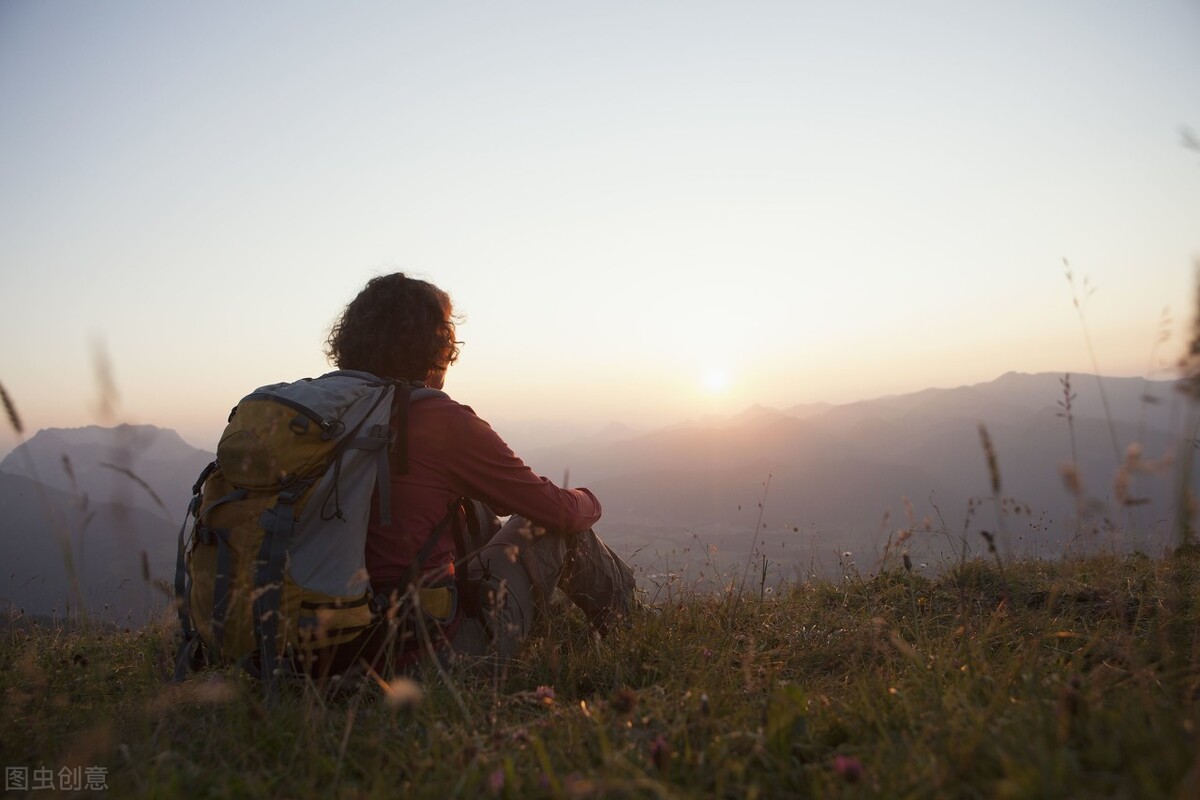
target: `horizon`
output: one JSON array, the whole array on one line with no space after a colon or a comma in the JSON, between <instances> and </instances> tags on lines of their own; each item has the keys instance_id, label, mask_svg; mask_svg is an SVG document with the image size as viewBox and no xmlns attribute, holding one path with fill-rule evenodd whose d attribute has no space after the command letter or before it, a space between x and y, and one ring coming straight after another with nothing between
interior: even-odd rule
<instances>
[{"instance_id":1,"label":"horizon","mask_svg":"<svg viewBox=\"0 0 1200 800\"><path fill-rule=\"evenodd\" d=\"M772 405L757 402L725 412L704 414L676 419L659 424L638 425L627 419L611 419L599 422L559 422L534 419L493 421L492 426L519 455L523 450L543 450L598 437L613 427L623 428L627 435L620 438L634 438L659 431L695 425L701 426L735 420L757 411L785 413L804 406L826 406L820 413L840 407L884 401L930 391L950 391L991 385L1010 377L1069 376L1072 380L1072 391L1077 395L1081 387L1077 379L1085 379L1084 393L1092 391L1091 380L1136 380L1165 385L1180 380L1179 376L1118 375L1087 373L1026 372L1010 370L987 380L966 384L921 387L912 391L869 396L837 402L821 401ZM175 433L188 445L199 450L214 452L225 423L221 420L212 424L208 433L190 432L151 420L113 420L107 423L94 421L75 425L54 425L26 431L19 437L7 426L8 439L0 439L0 459L6 457L18 446L44 431L70 431L90 428L111 429L123 426L147 426ZM1052 406L1062 398L1047 395L1046 406ZM13 402L19 415L19 402Z\"/></svg>"},{"instance_id":2,"label":"horizon","mask_svg":"<svg viewBox=\"0 0 1200 800\"><path fill-rule=\"evenodd\" d=\"M966 551L970 526L1005 531L1000 548L1008 555L1051 556L1101 547L1165 554L1179 529L1179 480L1189 473L1182 459L1195 424L1196 407L1172 380L1071 374L1069 406L1064 404L1062 374L1010 372L983 383L806 408L751 407L732 415L637 431L619 431L521 447L508 428L498 429L535 472L591 489L605 504L604 539L651 573L673 559L702 578L717 564L748 558L757 546L780 577L805 568L839 569L848 552L870 562L883 557L894 536L917 532L911 546L919 566ZM170 575L176 561L177 511L188 506L195 477L213 458L210 442L189 445L164 427L124 432L93 426L29 435L22 454L6 454L0 466L15 574L46 575L62 557L52 540L38 534L55 508L93 555L112 545L127 556L123 571L93 574L95 592L118 591L138 573L137 549L147 553L153 574ZM964 519L957 538L947 521ZM135 520L139 528L134 545L127 537ZM37 602L54 602L52 586Z\"/></svg>"},{"instance_id":3,"label":"horizon","mask_svg":"<svg viewBox=\"0 0 1200 800\"><path fill-rule=\"evenodd\" d=\"M1189 133L1200 128L1200 5L1177 0L1141 4L1019 2L967 8L952 2L708 6L613 3L596 10L539 2L427 7L366 1L334 9L308 2L189 6L125 0L104 5L2 4L0 12L0 242L5 291L0 299L0 380L29 430L145 422L175 429L194 447L217 434L230 407L256 386L329 372L321 346L336 315L372 275L399 270L433 281L453 296L466 345L445 389L514 441L526 425L593 430L616 421L650 429L751 407L844 402L987 382L1008 372L1163 377L1186 347L1200 256L1200 153ZM0 455L18 442L5 423Z\"/></svg>"}]
</instances>

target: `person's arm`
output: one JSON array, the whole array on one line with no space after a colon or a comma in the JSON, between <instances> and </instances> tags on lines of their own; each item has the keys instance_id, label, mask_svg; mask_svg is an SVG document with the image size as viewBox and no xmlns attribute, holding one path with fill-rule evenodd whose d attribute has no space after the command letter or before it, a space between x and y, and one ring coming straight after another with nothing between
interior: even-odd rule
<instances>
[{"instance_id":1,"label":"person's arm","mask_svg":"<svg viewBox=\"0 0 1200 800\"><path fill-rule=\"evenodd\" d=\"M501 516L513 513L521 515L550 530L560 532L575 532L591 528L601 516L601 507L597 498L587 489L564 489L556 486L549 479L537 475L517 456L491 427L468 407L456 404L456 408L447 410L454 415L447 428L450 441L448 471L461 485L457 488L464 494L487 503Z\"/></svg>"}]
</instances>

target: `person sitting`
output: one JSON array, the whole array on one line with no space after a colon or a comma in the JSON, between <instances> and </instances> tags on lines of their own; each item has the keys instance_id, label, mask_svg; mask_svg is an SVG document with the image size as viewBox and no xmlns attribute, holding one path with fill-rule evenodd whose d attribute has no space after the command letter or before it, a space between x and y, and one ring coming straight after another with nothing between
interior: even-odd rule
<instances>
[{"instance_id":1,"label":"person sitting","mask_svg":"<svg viewBox=\"0 0 1200 800\"><path fill-rule=\"evenodd\" d=\"M462 596L433 629L433 645L439 655L513 657L540 615L547 614L547 601L557 587L582 610L592 625L602 632L630 612L636 583L628 565L601 541L592 528L601 517L601 504L589 489L560 487L533 472L474 410L441 392L411 402L404 431L392 433L406 438L407 472L390 475L390 522L384 525L376 503L366 541L366 564L373 591L396 602L413 584L454 588L463 568L477 599ZM344 310L329 334L326 353L339 369L363 371L403 385L441 390L460 349L450 295L429 282L394 273L372 278ZM454 536L435 534L449 507L459 518L450 521L462 531L469 513L482 512L485 543L457 565ZM375 650L376 667L394 667L397 659L383 657L379 630L370 643L361 643L360 652ZM456 505L458 498L469 498L476 503ZM397 657L412 659L412 647ZM496 514L509 519L501 526Z\"/></svg>"}]
</instances>

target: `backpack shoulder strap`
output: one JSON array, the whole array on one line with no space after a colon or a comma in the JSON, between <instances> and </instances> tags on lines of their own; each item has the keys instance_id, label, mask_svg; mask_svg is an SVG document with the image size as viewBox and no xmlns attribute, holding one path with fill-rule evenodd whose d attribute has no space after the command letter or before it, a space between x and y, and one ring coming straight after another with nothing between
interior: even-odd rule
<instances>
[{"instance_id":1,"label":"backpack shoulder strap","mask_svg":"<svg viewBox=\"0 0 1200 800\"><path fill-rule=\"evenodd\" d=\"M460 511L469 501L464 497L458 497L449 503L445 514L422 545L410 566L409 583L415 583L419 580L422 570L438 541L439 541L449 526L457 541L458 535L458 516Z\"/></svg>"},{"instance_id":2,"label":"backpack shoulder strap","mask_svg":"<svg viewBox=\"0 0 1200 800\"><path fill-rule=\"evenodd\" d=\"M489 534L485 529L486 521L495 517L490 508L478 501L461 496L451 501L444 516L425 541L411 564L407 584L418 585L422 570L435 545L449 527L454 541L456 551L455 570L455 585L460 610L469 617L482 619L482 609L479 583L469 578L468 561L477 555L486 543L486 538ZM465 515L465 531L461 514Z\"/></svg>"},{"instance_id":3,"label":"backpack shoulder strap","mask_svg":"<svg viewBox=\"0 0 1200 800\"><path fill-rule=\"evenodd\" d=\"M448 395L440 390L422 386L415 386L403 383L397 383L394 395L391 415L392 425L392 436L390 444L390 468L394 474L408 474L408 421L409 407L412 402L434 397L448 397Z\"/></svg>"}]
</instances>

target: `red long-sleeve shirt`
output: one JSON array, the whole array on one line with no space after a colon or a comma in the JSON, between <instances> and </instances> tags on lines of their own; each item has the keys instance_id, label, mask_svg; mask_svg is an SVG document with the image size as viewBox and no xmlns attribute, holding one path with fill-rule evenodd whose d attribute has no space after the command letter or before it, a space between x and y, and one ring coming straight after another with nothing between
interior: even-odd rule
<instances>
[{"instance_id":1,"label":"red long-sleeve shirt","mask_svg":"<svg viewBox=\"0 0 1200 800\"><path fill-rule=\"evenodd\" d=\"M382 526L377 507L373 509L366 545L366 566L373 582L377 585L406 580L411 563L455 498L463 495L487 503L498 515L519 514L551 531L570 532L590 529L602 515L598 499L588 489L563 489L535 473L519 459L497 433L469 407L440 395L410 403L408 425L408 473L391 476L390 524ZM443 568L455 559L453 539L447 532L435 546L422 571L428 573Z\"/></svg>"}]
</instances>

